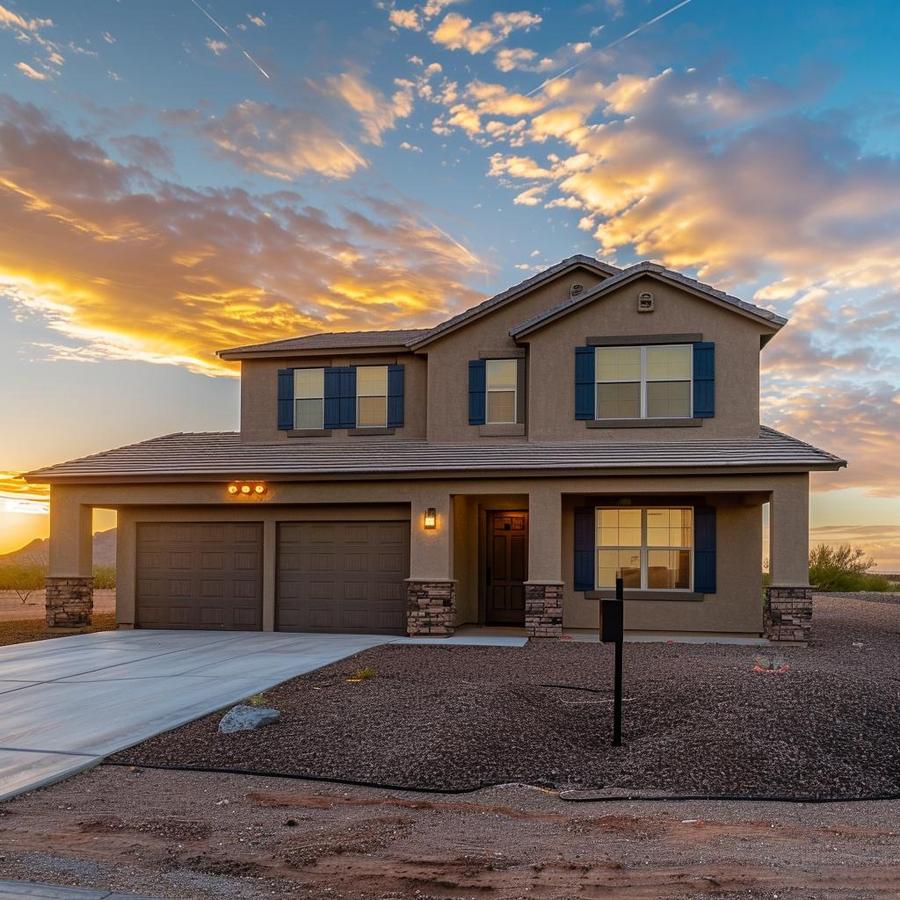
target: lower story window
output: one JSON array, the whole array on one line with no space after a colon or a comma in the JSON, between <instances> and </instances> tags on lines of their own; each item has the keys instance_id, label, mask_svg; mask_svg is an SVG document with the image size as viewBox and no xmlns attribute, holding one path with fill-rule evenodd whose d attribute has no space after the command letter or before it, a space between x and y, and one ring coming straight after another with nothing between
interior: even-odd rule
<instances>
[{"instance_id":1,"label":"lower story window","mask_svg":"<svg viewBox=\"0 0 900 900\"><path fill-rule=\"evenodd\" d=\"M616 576L622 576L625 589L674 590L692 590L693 510L689 507L649 507L645 508L623 507L606 508L601 507L596 510L597 535L596 546L596 582L598 589L614 588Z\"/></svg>"}]
</instances>

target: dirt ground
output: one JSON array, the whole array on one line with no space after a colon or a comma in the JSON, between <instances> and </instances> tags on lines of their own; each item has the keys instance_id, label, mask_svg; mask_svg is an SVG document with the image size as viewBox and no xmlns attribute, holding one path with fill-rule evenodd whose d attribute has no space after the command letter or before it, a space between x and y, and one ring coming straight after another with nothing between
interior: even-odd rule
<instances>
[{"instance_id":1,"label":"dirt ground","mask_svg":"<svg viewBox=\"0 0 900 900\"><path fill-rule=\"evenodd\" d=\"M31 592L24 604L18 595L14 591L0 590L0 622L33 619L43 619L45 614L45 596L43 590ZM101 614L111 614L115 612L115 599L116 593L114 589L99 589L94 591L94 612Z\"/></svg>"},{"instance_id":2,"label":"dirt ground","mask_svg":"<svg viewBox=\"0 0 900 900\"><path fill-rule=\"evenodd\" d=\"M591 898L787 898L809 900L837 898L895 898L900 896L900 802L873 802L820 805L706 802L566 802L554 793L512 784L463 795L427 795L247 776L165 772L105 766L0 806L0 877L189 898L307 897L312 898Z\"/></svg>"}]
</instances>

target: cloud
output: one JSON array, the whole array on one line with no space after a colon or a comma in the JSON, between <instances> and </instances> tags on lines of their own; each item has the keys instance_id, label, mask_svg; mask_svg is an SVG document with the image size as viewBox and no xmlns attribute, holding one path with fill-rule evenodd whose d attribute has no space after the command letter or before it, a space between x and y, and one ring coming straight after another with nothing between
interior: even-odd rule
<instances>
[{"instance_id":1,"label":"cloud","mask_svg":"<svg viewBox=\"0 0 900 900\"><path fill-rule=\"evenodd\" d=\"M550 56L539 57L535 51L524 48L502 48L497 51L494 60L495 65L501 72L522 71L540 73L557 70L570 65L581 55L590 50L592 45L588 42L574 42L566 45Z\"/></svg>"},{"instance_id":2,"label":"cloud","mask_svg":"<svg viewBox=\"0 0 900 900\"><path fill-rule=\"evenodd\" d=\"M101 33L102 40L109 44L116 44L116 38L106 31Z\"/></svg>"},{"instance_id":3,"label":"cloud","mask_svg":"<svg viewBox=\"0 0 900 900\"><path fill-rule=\"evenodd\" d=\"M48 74L35 70L32 66L25 62L18 62L15 66L24 76L32 80L44 81L49 78Z\"/></svg>"},{"instance_id":4,"label":"cloud","mask_svg":"<svg viewBox=\"0 0 900 900\"><path fill-rule=\"evenodd\" d=\"M237 188L199 189L158 179L142 167L114 163L96 141L70 134L36 107L0 96L0 216L7 234L0 246L0 294L23 316L36 317L59 336L45 351L56 356L78 359L122 359L179 365L214 375L229 370L213 356L215 349L312 331L407 326L431 323L480 299L462 280L483 267L471 252L403 204L362 197L333 217L291 190L256 195ZM436 299L433 284L442 284L440 299Z\"/></svg>"},{"instance_id":5,"label":"cloud","mask_svg":"<svg viewBox=\"0 0 900 900\"><path fill-rule=\"evenodd\" d=\"M502 41L516 30L529 30L542 22L542 16L526 11L516 12L495 12L488 21L473 25L471 19L454 12L448 13L431 35L433 42L452 50L463 49L474 55L483 53Z\"/></svg>"},{"instance_id":6,"label":"cloud","mask_svg":"<svg viewBox=\"0 0 900 900\"><path fill-rule=\"evenodd\" d=\"M0 28L17 30L34 34L38 33L45 28L52 27L54 24L52 19L26 18L20 15L0 4Z\"/></svg>"},{"instance_id":7,"label":"cloud","mask_svg":"<svg viewBox=\"0 0 900 900\"><path fill-rule=\"evenodd\" d=\"M199 131L212 141L220 155L245 169L283 181L290 181L309 173L341 180L368 166L364 157L318 116L298 110L247 100L232 107L222 116L208 119L198 126Z\"/></svg>"},{"instance_id":8,"label":"cloud","mask_svg":"<svg viewBox=\"0 0 900 900\"><path fill-rule=\"evenodd\" d=\"M389 19L392 25L401 28L417 31L421 31L423 26L419 13L414 9L392 9L389 14Z\"/></svg>"},{"instance_id":9,"label":"cloud","mask_svg":"<svg viewBox=\"0 0 900 900\"><path fill-rule=\"evenodd\" d=\"M406 141L400 143L400 148L411 152L419 153L423 152L422 148L416 145L410 143Z\"/></svg>"},{"instance_id":10,"label":"cloud","mask_svg":"<svg viewBox=\"0 0 900 900\"><path fill-rule=\"evenodd\" d=\"M365 142L379 146L383 143L382 136L384 132L394 128L398 119L407 118L413 111L413 93L414 83L404 79L395 79L397 89L391 98L387 98L379 91L368 84L359 73L345 72L335 76L331 76L325 79L326 89L341 100L358 114Z\"/></svg>"},{"instance_id":11,"label":"cloud","mask_svg":"<svg viewBox=\"0 0 900 900\"><path fill-rule=\"evenodd\" d=\"M173 164L173 159L170 151L156 138L142 135L130 134L123 136L110 138L110 142L117 148L128 161L142 167L149 168L171 168Z\"/></svg>"},{"instance_id":12,"label":"cloud","mask_svg":"<svg viewBox=\"0 0 900 900\"><path fill-rule=\"evenodd\" d=\"M894 574L900 572L900 525L828 525L810 527L810 546L823 543L833 546L848 544L852 546L861 546L869 557L874 559L876 563L874 570Z\"/></svg>"},{"instance_id":13,"label":"cloud","mask_svg":"<svg viewBox=\"0 0 900 900\"><path fill-rule=\"evenodd\" d=\"M218 56L225 52L230 46L227 42L207 37L205 40L205 45L214 55Z\"/></svg>"},{"instance_id":14,"label":"cloud","mask_svg":"<svg viewBox=\"0 0 900 900\"><path fill-rule=\"evenodd\" d=\"M265 19L265 12L257 15L247 13L247 18L250 23L257 27L263 28L267 26L267 23Z\"/></svg>"},{"instance_id":15,"label":"cloud","mask_svg":"<svg viewBox=\"0 0 900 900\"><path fill-rule=\"evenodd\" d=\"M7 513L42 515L49 515L49 485L30 485L17 473L0 471L0 512Z\"/></svg>"}]
</instances>

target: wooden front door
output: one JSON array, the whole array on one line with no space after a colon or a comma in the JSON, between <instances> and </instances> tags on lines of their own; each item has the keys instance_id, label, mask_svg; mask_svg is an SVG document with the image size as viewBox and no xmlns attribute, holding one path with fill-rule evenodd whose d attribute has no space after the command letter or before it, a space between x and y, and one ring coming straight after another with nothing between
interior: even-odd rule
<instances>
[{"instance_id":1,"label":"wooden front door","mask_svg":"<svg viewBox=\"0 0 900 900\"><path fill-rule=\"evenodd\" d=\"M524 582L527 578L528 550L528 513L524 511L489 511L487 518L485 581L485 623L491 625L525 625L525 612Z\"/></svg>"}]
</instances>

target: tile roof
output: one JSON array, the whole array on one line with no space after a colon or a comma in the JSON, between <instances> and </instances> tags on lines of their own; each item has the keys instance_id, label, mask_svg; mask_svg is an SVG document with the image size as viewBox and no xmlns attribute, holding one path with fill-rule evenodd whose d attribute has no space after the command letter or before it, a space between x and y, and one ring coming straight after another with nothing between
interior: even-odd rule
<instances>
[{"instance_id":1,"label":"tile roof","mask_svg":"<svg viewBox=\"0 0 900 900\"><path fill-rule=\"evenodd\" d=\"M370 347L404 347L408 341L428 332L429 329L399 329L395 330L319 333L245 346L219 351L218 355L226 359L235 354L270 353L284 351L323 349L348 349Z\"/></svg>"},{"instance_id":2,"label":"tile roof","mask_svg":"<svg viewBox=\"0 0 900 900\"><path fill-rule=\"evenodd\" d=\"M574 298L540 312L510 330L510 336L517 338L535 330L543 324L566 314L617 288L628 281L646 274L684 287L733 307L737 311L765 321L778 328L786 324L787 319L771 311L735 297L704 283L649 261L642 261L624 269Z\"/></svg>"},{"instance_id":3,"label":"tile roof","mask_svg":"<svg viewBox=\"0 0 900 900\"><path fill-rule=\"evenodd\" d=\"M665 442L614 442L605 440L558 443L528 442L447 444L389 439L314 442L299 440L280 443L251 443L242 441L237 433L176 433L37 470L25 476L32 482L119 478L138 480L195 477L401 475L421 473L463 474L497 472L511 475L534 471L565 472L630 469L681 469L724 470L736 467L834 470L847 464L843 459L764 426L756 439L681 440Z\"/></svg>"}]
</instances>

